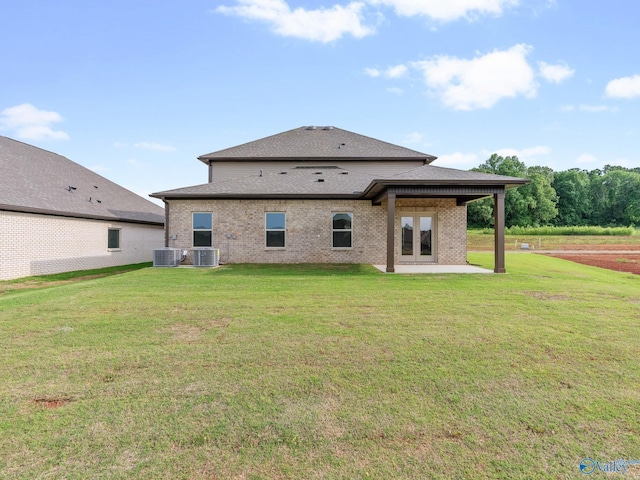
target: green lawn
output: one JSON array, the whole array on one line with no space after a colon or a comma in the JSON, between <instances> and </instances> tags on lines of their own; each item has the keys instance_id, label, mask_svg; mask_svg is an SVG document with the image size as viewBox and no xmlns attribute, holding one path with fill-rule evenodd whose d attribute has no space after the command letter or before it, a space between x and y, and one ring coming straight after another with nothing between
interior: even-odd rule
<instances>
[{"instance_id":1,"label":"green lawn","mask_svg":"<svg viewBox=\"0 0 640 480\"><path fill-rule=\"evenodd\" d=\"M142 269L118 275L38 288L5 290L0 299L0 479L25 478L263 479L582 478L578 465L582 458L640 460L640 276L607 271L542 256L507 254L508 275L384 275L367 266L229 266L218 269ZM470 261L492 269L491 254L470 254ZM640 476L640 466L629 466L628 477Z\"/></svg>"},{"instance_id":2,"label":"green lawn","mask_svg":"<svg viewBox=\"0 0 640 480\"><path fill-rule=\"evenodd\" d=\"M553 250L556 249L569 249L573 246L593 245L594 246L611 245L615 246L636 248L640 243L640 235L636 229L636 234L627 236L585 235L505 235L505 246L506 250L520 250L521 243L527 243L537 249ZM467 251L493 251L494 245L494 235L477 230L467 230Z\"/></svg>"}]
</instances>

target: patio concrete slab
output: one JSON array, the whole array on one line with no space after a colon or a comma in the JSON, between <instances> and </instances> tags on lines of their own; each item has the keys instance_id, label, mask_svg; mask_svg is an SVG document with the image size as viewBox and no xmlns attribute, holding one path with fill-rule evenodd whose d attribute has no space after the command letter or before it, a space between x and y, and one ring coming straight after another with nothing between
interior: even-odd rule
<instances>
[{"instance_id":1,"label":"patio concrete slab","mask_svg":"<svg viewBox=\"0 0 640 480\"><path fill-rule=\"evenodd\" d=\"M490 274L494 273L494 271L470 265L447 265L425 264L420 265L395 265L395 274L443 274L447 273L480 274ZM386 273L386 265L373 265L378 269L384 273Z\"/></svg>"}]
</instances>

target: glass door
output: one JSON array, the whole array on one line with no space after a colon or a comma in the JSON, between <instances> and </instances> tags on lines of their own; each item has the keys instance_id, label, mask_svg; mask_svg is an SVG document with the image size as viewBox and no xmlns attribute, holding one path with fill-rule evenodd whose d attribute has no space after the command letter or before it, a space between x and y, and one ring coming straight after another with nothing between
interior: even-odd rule
<instances>
[{"instance_id":1,"label":"glass door","mask_svg":"<svg viewBox=\"0 0 640 480\"><path fill-rule=\"evenodd\" d=\"M400 224L400 261L409 262L433 262L434 260L434 215L426 214L401 215Z\"/></svg>"}]
</instances>

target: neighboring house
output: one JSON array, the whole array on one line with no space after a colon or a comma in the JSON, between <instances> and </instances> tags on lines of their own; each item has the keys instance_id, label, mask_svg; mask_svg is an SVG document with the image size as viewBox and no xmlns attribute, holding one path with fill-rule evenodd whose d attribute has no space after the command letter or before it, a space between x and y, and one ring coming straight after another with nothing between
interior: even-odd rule
<instances>
[{"instance_id":1,"label":"neighboring house","mask_svg":"<svg viewBox=\"0 0 640 480\"><path fill-rule=\"evenodd\" d=\"M396 264L432 263L458 265L466 263L466 203L489 196L494 197L496 216L496 272L504 272L504 197L506 189L527 183L525 179L436 167L429 165L436 157L333 127L302 127L259 140L199 157L209 168L209 183L151 194L165 202L166 246L184 249L213 246L220 249L222 262L249 263L357 263L386 264L386 271L393 272Z\"/></svg>"},{"instance_id":2,"label":"neighboring house","mask_svg":"<svg viewBox=\"0 0 640 480\"><path fill-rule=\"evenodd\" d=\"M152 261L153 249L162 247L164 243L164 212L162 208L64 157L5 137L0 136L0 281L21 277Z\"/></svg>"}]
</instances>

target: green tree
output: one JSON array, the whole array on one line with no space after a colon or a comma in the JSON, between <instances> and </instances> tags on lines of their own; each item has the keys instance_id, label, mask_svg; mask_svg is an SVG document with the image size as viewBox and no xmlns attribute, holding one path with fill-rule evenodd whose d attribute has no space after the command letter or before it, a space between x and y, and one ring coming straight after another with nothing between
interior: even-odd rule
<instances>
[{"instance_id":1,"label":"green tree","mask_svg":"<svg viewBox=\"0 0 640 480\"><path fill-rule=\"evenodd\" d=\"M527 211L522 214L520 221L522 226L540 226L549 224L558 214L557 205L558 198L555 190L552 185L553 177L553 170L548 167L532 166L527 169L527 176L530 180L530 184L523 187L520 193L527 199L528 207Z\"/></svg>"},{"instance_id":2,"label":"green tree","mask_svg":"<svg viewBox=\"0 0 640 480\"><path fill-rule=\"evenodd\" d=\"M564 226L587 225L591 223L591 219L592 211L590 190L591 184L589 176L586 171L575 168L567 171L559 172L554 173L552 185L556 192L558 197L557 210L558 208L558 214L553 223L558 226Z\"/></svg>"},{"instance_id":3,"label":"green tree","mask_svg":"<svg viewBox=\"0 0 640 480\"><path fill-rule=\"evenodd\" d=\"M600 225L623 226L640 223L640 173L620 167L611 167L607 165L605 169L606 173L600 176L593 176L591 183L591 195L593 207L592 222Z\"/></svg>"},{"instance_id":4,"label":"green tree","mask_svg":"<svg viewBox=\"0 0 640 480\"><path fill-rule=\"evenodd\" d=\"M528 167L515 156L503 157L493 153L490 158L472 171L531 179L531 184L508 190L505 196L505 225L510 226L536 226L548 224L557 214L556 204L557 200L556 193L551 184L553 177L553 171L547 167ZM493 199L485 199L481 201L471 203L468 207L468 225L472 227L489 227L493 225Z\"/></svg>"}]
</instances>

